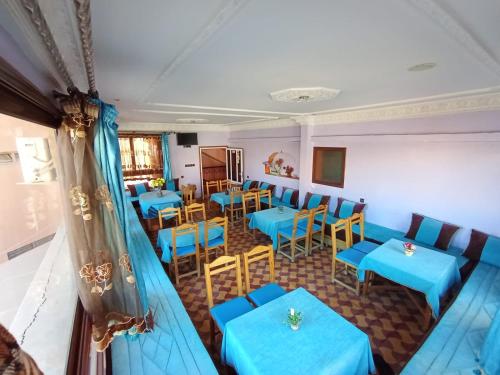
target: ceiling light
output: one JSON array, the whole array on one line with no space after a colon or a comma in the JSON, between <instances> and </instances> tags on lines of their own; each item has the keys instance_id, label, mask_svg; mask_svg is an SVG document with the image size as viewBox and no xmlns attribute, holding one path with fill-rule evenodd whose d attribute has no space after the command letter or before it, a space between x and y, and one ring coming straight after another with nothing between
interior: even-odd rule
<instances>
[{"instance_id":1,"label":"ceiling light","mask_svg":"<svg viewBox=\"0 0 500 375\"><path fill-rule=\"evenodd\" d=\"M436 63L430 62L426 62L428 63L423 63L412 66L408 68L408 71L413 72L419 72L432 69L433 68L436 66Z\"/></svg>"},{"instance_id":2,"label":"ceiling light","mask_svg":"<svg viewBox=\"0 0 500 375\"><path fill-rule=\"evenodd\" d=\"M326 88L322 87L312 87L308 88L293 88L276 91L269 94L272 100L281 102L300 103L322 101L330 100L335 98L341 91L337 89Z\"/></svg>"},{"instance_id":3,"label":"ceiling light","mask_svg":"<svg viewBox=\"0 0 500 375\"><path fill-rule=\"evenodd\" d=\"M209 122L209 120L201 118L178 118L180 119L176 119L177 124L178 123L189 124L196 124L205 123Z\"/></svg>"}]
</instances>

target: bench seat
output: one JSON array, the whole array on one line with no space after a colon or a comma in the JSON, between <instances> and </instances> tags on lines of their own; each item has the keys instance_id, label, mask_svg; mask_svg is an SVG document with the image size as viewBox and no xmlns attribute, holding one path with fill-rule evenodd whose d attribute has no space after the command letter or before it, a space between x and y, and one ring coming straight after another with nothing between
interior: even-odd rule
<instances>
[{"instance_id":1,"label":"bench seat","mask_svg":"<svg viewBox=\"0 0 500 375\"><path fill-rule=\"evenodd\" d=\"M401 373L409 375L418 374L472 374L479 373L479 354L491 323L500 306L500 268L485 263L479 262L453 303L439 321L418 351L407 364Z\"/></svg>"}]
</instances>

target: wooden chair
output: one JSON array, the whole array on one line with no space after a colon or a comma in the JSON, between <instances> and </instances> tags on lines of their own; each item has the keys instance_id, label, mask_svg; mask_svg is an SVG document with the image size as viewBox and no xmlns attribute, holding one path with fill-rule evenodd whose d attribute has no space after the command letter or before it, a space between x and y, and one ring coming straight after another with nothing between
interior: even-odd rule
<instances>
[{"instance_id":1,"label":"wooden chair","mask_svg":"<svg viewBox=\"0 0 500 375\"><path fill-rule=\"evenodd\" d=\"M247 220L250 221L251 217L255 211L260 211L260 202L258 196L259 196L258 192L249 191L242 194L243 219L244 233L247 233Z\"/></svg>"},{"instance_id":2,"label":"wooden chair","mask_svg":"<svg viewBox=\"0 0 500 375\"><path fill-rule=\"evenodd\" d=\"M258 194L259 198L259 205L265 204L266 206L267 204L267 208L271 208L272 203L272 199L271 190L260 190Z\"/></svg>"},{"instance_id":3,"label":"wooden chair","mask_svg":"<svg viewBox=\"0 0 500 375\"><path fill-rule=\"evenodd\" d=\"M228 190L229 189L231 191L242 191L242 185L237 183L234 183L228 180L229 182Z\"/></svg>"},{"instance_id":4,"label":"wooden chair","mask_svg":"<svg viewBox=\"0 0 500 375\"><path fill-rule=\"evenodd\" d=\"M177 207L167 207L167 208L159 210L158 213L159 225L160 229L163 229L163 220L168 220L174 218L175 218L176 223L176 227L182 224L182 222L181 209Z\"/></svg>"},{"instance_id":5,"label":"wooden chair","mask_svg":"<svg viewBox=\"0 0 500 375\"><path fill-rule=\"evenodd\" d=\"M255 247L251 250L243 254L244 258L244 263L245 285L247 296L256 306L260 306L287 293L282 287L275 283L274 251L271 245L264 246L260 245ZM269 266L269 283L251 292L249 265L263 259L267 259Z\"/></svg>"},{"instance_id":6,"label":"wooden chair","mask_svg":"<svg viewBox=\"0 0 500 375\"><path fill-rule=\"evenodd\" d=\"M174 266L175 280L178 285L180 278L186 277L195 274L199 277L200 275L200 265L199 242L198 224L184 224L180 226L172 228L172 257ZM179 274L179 263L184 260L188 260L193 256L195 257L196 269L183 274ZM192 245L178 247L177 245L179 238L185 236L194 236L194 244Z\"/></svg>"},{"instance_id":7,"label":"wooden chair","mask_svg":"<svg viewBox=\"0 0 500 375\"><path fill-rule=\"evenodd\" d=\"M310 210L311 219L312 223L309 241L309 252L312 253L312 251L318 248L323 249L325 241L325 231L327 212L327 205L321 205L316 208ZM314 236L319 233L319 237L317 240Z\"/></svg>"},{"instance_id":8,"label":"wooden chair","mask_svg":"<svg viewBox=\"0 0 500 375\"><path fill-rule=\"evenodd\" d=\"M332 249L332 282L337 283L354 292L359 296L360 288L360 284L357 275L357 269L362 259L366 254L359 251L351 247L351 242L350 219L340 219L335 223L331 225ZM351 276L355 279L355 287L347 284L337 278L337 265L338 263L342 264L346 275ZM347 248L339 252L337 246L337 233L341 231L345 231L346 244Z\"/></svg>"},{"instance_id":9,"label":"wooden chair","mask_svg":"<svg viewBox=\"0 0 500 375\"><path fill-rule=\"evenodd\" d=\"M215 323L222 334L227 322L252 310L254 308L247 299L242 297L243 293L241 274L240 261L239 255L233 256L228 256L224 255L211 262L204 265L206 289L209 312L211 316L210 323L210 345L213 349L215 338ZM237 293L238 297L214 306L212 286L212 276L231 270L235 270L236 275Z\"/></svg>"},{"instance_id":10,"label":"wooden chair","mask_svg":"<svg viewBox=\"0 0 500 375\"><path fill-rule=\"evenodd\" d=\"M294 262L296 256L301 254L308 255L309 240L312 222L310 213L306 209L296 213L294 217L294 221L292 226L278 229L278 253L281 254ZM289 242L282 245L281 239L282 237ZM303 247L297 243L303 239L304 243ZM289 253L283 250L287 247L290 247Z\"/></svg>"},{"instance_id":11,"label":"wooden chair","mask_svg":"<svg viewBox=\"0 0 500 375\"><path fill-rule=\"evenodd\" d=\"M230 181L226 179L227 180L219 180L218 183L218 191L221 192L222 192L228 189L230 185Z\"/></svg>"},{"instance_id":12,"label":"wooden chair","mask_svg":"<svg viewBox=\"0 0 500 375\"><path fill-rule=\"evenodd\" d=\"M182 185L181 189L183 201L185 205L189 205L193 203L195 201L194 196L196 189L196 185L188 184L190 185Z\"/></svg>"},{"instance_id":13,"label":"wooden chair","mask_svg":"<svg viewBox=\"0 0 500 375\"><path fill-rule=\"evenodd\" d=\"M242 192L241 190L239 191L231 191L230 194L230 202L229 206L225 207L225 215L229 215L229 220L231 224L231 226L233 226L235 221L235 215L237 219L240 215L241 217L243 212L242 199ZM236 201L239 200L239 202Z\"/></svg>"},{"instance_id":14,"label":"wooden chair","mask_svg":"<svg viewBox=\"0 0 500 375\"><path fill-rule=\"evenodd\" d=\"M219 181L214 180L212 181L205 181L205 186L204 197L206 197L210 198L211 193L210 190L212 188L216 189L215 190L215 192L219 191Z\"/></svg>"},{"instance_id":15,"label":"wooden chair","mask_svg":"<svg viewBox=\"0 0 500 375\"><path fill-rule=\"evenodd\" d=\"M208 263L209 261L209 252L214 249L217 258L217 250L222 248L224 255L228 255L227 251L228 247L228 239L227 234L228 218L216 217L212 219L205 222L204 229L204 237L203 246L205 254L205 262ZM209 229L221 228L223 231L222 235L216 238L209 240Z\"/></svg>"},{"instance_id":16,"label":"wooden chair","mask_svg":"<svg viewBox=\"0 0 500 375\"><path fill-rule=\"evenodd\" d=\"M351 244L353 248L367 254L376 249L380 245L378 244L364 239L364 215L361 211L361 213L356 213L351 216L349 221L350 223L350 229L351 235L353 232L353 226L358 224L359 228L359 234L360 240L356 243L354 243L354 238L351 238Z\"/></svg>"},{"instance_id":17,"label":"wooden chair","mask_svg":"<svg viewBox=\"0 0 500 375\"><path fill-rule=\"evenodd\" d=\"M201 220L194 220L194 214L200 212L202 213L203 221L206 221L206 215L205 204L203 203L193 203L185 207L185 214L186 222L188 223L192 223Z\"/></svg>"}]
</instances>

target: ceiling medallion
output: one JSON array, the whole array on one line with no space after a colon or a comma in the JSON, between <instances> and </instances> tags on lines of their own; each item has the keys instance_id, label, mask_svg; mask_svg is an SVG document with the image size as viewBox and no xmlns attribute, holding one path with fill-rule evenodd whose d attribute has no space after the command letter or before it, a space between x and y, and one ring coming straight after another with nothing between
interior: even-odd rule
<instances>
[{"instance_id":1,"label":"ceiling medallion","mask_svg":"<svg viewBox=\"0 0 500 375\"><path fill-rule=\"evenodd\" d=\"M209 120L201 118L178 118L180 119L176 119L177 124L178 123L187 124L195 124L208 123L209 121Z\"/></svg>"},{"instance_id":2,"label":"ceiling medallion","mask_svg":"<svg viewBox=\"0 0 500 375\"><path fill-rule=\"evenodd\" d=\"M321 87L312 87L308 88L293 88L281 90L270 93L270 96L272 100L280 102L299 103L322 101L330 100L335 98L339 94L341 90L337 89L333 89Z\"/></svg>"}]
</instances>

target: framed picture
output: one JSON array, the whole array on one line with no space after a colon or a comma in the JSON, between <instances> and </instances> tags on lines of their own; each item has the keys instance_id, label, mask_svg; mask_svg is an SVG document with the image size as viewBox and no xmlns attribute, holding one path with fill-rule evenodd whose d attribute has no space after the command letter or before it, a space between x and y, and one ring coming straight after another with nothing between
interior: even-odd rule
<instances>
[{"instance_id":1,"label":"framed picture","mask_svg":"<svg viewBox=\"0 0 500 375\"><path fill-rule=\"evenodd\" d=\"M342 188L344 187L345 166L346 148L338 147L314 147L313 152L312 182L319 184Z\"/></svg>"}]
</instances>

